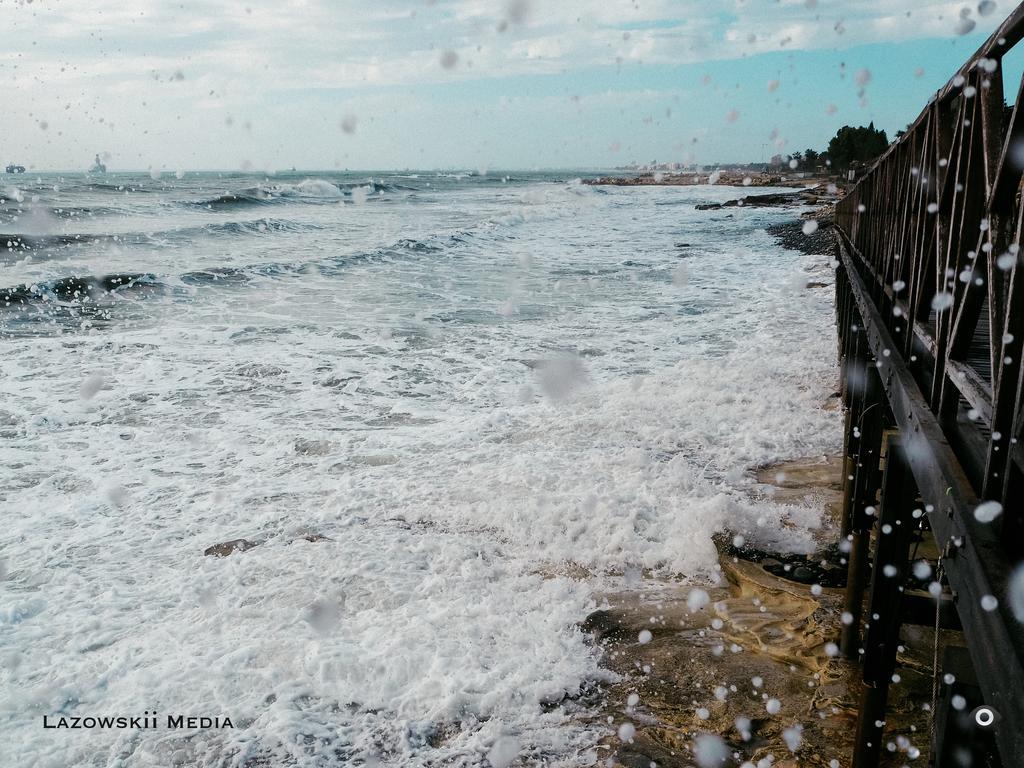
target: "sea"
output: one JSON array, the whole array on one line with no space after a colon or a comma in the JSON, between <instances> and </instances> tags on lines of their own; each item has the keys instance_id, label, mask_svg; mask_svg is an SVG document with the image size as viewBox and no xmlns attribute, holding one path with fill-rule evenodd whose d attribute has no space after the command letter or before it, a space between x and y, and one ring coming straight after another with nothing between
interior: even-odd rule
<instances>
[{"instance_id":1,"label":"sea","mask_svg":"<svg viewBox=\"0 0 1024 768\"><path fill-rule=\"evenodd\" d=\"M755 469L778 461L824 456L841 446L840 418L825 406L837 385L831 257L783 248L765 228L795 218L801 209L734 207L697 211L696 204L740 198L750 189L719 186L592 187L581 172L30 174L0 177L0 712L6 766L239 767L596 765L604 757L597 743L616 729L579 718L581 695L610 680L598 647L579 627L609 589L654 579L707 584L718 578L716 534L768 549L810 552L823 519L820 503L779 503L752 492ZM43 727L64 718L155 717L157 727ZM218 718L210 727L169 727L166 716Z\"/></svg>"}]
</instances>

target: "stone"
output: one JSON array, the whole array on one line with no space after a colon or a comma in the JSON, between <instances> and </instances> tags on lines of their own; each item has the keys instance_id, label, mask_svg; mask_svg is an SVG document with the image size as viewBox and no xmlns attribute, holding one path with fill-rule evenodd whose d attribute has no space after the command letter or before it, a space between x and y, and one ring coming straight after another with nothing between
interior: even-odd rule
<instances>
[{"instance_id":1,"label":"stone","mask_svg":"<svg viewBox=\"0 0 1024 768\"><path fill-rule=\"evenodd\" d=\"M253 542L242 538L216 544L204 550L204 556L226 557L236 552L241 552L252 548L258 546L260 542Z\"/></svg>"}]
</instances>

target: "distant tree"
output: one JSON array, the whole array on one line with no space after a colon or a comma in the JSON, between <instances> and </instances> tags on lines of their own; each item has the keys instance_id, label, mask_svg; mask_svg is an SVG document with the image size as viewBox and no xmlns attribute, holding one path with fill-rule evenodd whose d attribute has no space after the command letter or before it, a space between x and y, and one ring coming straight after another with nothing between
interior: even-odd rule
<instances>
[{"instance_id":1,"label":"distant tree","mask_svg":"<svg viewBox=\"0 0 1024 768\"><path fill-rule=\"evenodd\" d=\"M829 142L827 154L831 162L832 167L838 170L844 170L854 163L867 163L873 160L883 153L888 145L888 139L884 130L876 130L872 122L866 127L843 126Z\"/></svg>"},{"instance_id":2,"label":"distant tree","mask_svg":"<svg viewBox=\"0 0 1024 768\"><path fill-rule=\"evenodd\" d=\"M810 148L809 148L804 151L804 162L808 168L813 169L821 162L821 155L816 151Z\"/></svg>"}]
</instances>

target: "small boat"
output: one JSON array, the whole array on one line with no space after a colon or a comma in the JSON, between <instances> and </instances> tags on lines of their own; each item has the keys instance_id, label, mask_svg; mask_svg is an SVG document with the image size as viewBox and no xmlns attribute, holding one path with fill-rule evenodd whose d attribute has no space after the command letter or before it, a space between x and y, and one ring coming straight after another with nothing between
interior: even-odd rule
<instances>
[{"instance_id":1,"label":"small boat","mask_svg":"<svg viewBox=\"0 0 1024 768\"><path fill-rule=\"evenodd\" d=\"M11 174L16 174L25 173L26 169L24 166L12 164L6 165L6 173Z\"/></svg>"},{"instance_id":2,"label":"small boat","mask_svg":"<svg viewBox=\"0 0 1024 768\"><path fill-rule=\"evenodd\" d=\"M94 160L94 164L89 170L90 173L106 173L107 169L105 164L101 161L100 156L96 153Z\"/></svg>"}]
</instances>

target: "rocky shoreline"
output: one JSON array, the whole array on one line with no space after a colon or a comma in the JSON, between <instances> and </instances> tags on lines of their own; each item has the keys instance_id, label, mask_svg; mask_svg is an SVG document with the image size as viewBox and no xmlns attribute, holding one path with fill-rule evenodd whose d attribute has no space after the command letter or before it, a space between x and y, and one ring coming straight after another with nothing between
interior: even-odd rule
<instances>
[{"instance_id":1,"label":"rocky shoreline","mask_svg":"<svg viewBox=\"0 0 1024 768\"><path fill-rule=\"evenodd\" d=\"M772 765L778 768L844 765L851 749L856 707L856 668L837 658L832 639L839 634L842 590L773 575L768 566L776 560L762 553L761 563L745 560L724 539L719 543L720 565L718 583L692 586L647 577L629 590L602 596L606 606L590 615L582 627L603 650L604 664L618 679L605 687L588 719L596 725L611 725L614 732L600 742L605 766L625 768L682 768L695 765ZM793 500L814 497L829 510L825 518L834 521L841 492L838 459L815 458L761 469L752 492Z\"/></svg>"},{"instance_id":2,"label":"rocky shoreline","mask_svg":"<svg viewBox=\"0 0 1024 768\"><path fill-rule=\"evenodd\" d=\"M680 186L711 185L769 187L819 186L828 184L832 181L831 177L815 174L803 175L745 169L719 169L711 171L670 172L638 173L634 175L606 176L583 180L582 184L599 186Z\"/></svg>"},{"instance_id":3,"label":"rocky shoreline","mask_svg":"<svg viewBox=\"0 0 1024 768\"><path fill-rule=\"evenodd\" d=\"M783 247L799 251L811 255L831 253L834 247L835 237L832 213L827 210L813 212L813 219L799 220L766 226L766 231L775 237ZM805 231L806 223L811 220L816 222L817 228L810 232Z\"/></svg>"},{"instance_id":4,"label":"rocky shoreline","mask_svg":"<svg viewBox=\"0 0 1024 768\"><path fill-rule=\"evenodd\" d=\"M713 583L694 585L647 577L628 589L599 596L605 603L580 626L602 650L603 664L616 680L589 691L577 714L584 722L612 730L599 744L598 764L612 768L691 768L696 764L748 768L844 768L852 755L861 685L859 666L840 656L836 643L841 627L843 584L827 577L828 572L846 571L833 545L841 507L841 459L834 457L816 457L759 468L751 492L784 502L814 500L826 509L817 553L804 560L818 572L802 579L798 566L787 569L788 556L738 550L719 537L719 578ZM890 689L890 714L880 768L897 768L928 751L928 707L931 680L928 653L933 640L929 629L915 627L908 631L900 655L899 684Z\"/></svg>"},{"instance_id":5,"label":"rocky shoreline","mask_svg":"<svg viewBox=\"0 0 1024 768\"><path fill-rule=\"evenodd\" d=\"M803 196L798 192L790 192L788 193L780 193L746 196L742 198L734 199L721 203L704 203L695 205L695 210L716 210L734 207L782 207L803 204Z\"/></svg>"},{"instance_id":6,"label":"rocky shoreline","mask_svg":"<svg viewBox=\"0 0 1024 768\"><path fill-rule=\"evenodd\" d=\"M751 186L760 187L773 186L814 185L827 183L828 179L822 176L812 175L805 176L747 169L718 169L707 171L638 173L634 175L607 176L591 179L584 179L582 183L588 185L627 186L687 186L700 185Z\"/></svg>"}]
</instances>

